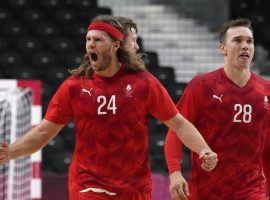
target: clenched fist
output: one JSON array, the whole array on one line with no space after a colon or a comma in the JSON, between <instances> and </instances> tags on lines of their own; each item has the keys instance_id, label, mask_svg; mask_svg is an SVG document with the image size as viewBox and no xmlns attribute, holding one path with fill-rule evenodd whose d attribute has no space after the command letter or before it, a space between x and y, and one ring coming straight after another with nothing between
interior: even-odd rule
<instances>
[{"instance_id":1,"label":"clenched fist","mask_svg":"<svg viewBox=\"0 0 270 200\"><path fill-rule=\"evenodd\" d=\"M10 159L10 154L9 150L8 143L4 142L2 143L0 143L0 164L2 164L6 162Z\"/></svg>"},{"instance_id":2,"label":"clenched fist","mask_svg":"<svg viewBox=\"0 0 270 200\"><path fill-rule=\"evenodd\" d=\"M204 149L200 152L199 157L202 161L201 166L205 171L210 171L214 169L217 164L218 161L217 154L213 152L212 151L207 149Z\"/></svg>"}]
</instances>

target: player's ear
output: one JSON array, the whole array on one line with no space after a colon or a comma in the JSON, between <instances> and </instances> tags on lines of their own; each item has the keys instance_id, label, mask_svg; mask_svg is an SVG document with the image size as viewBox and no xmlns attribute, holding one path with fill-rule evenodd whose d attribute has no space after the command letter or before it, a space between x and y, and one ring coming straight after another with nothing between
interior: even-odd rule
<instances>
[{"instance_id":1,"label":"player's ear","mask_svg":"<svg viewBox=\"0 0 270 200\"><path fill-rule=\"evenodd\" d=\"M227 51L225 45L222 43L219 44L220 51L222 54L222 55L226 56L227 55Z\"/></svg>"},{"instance_id":2,"label":"player's ear","mask_svg":"<svg viewBox=\"0 0 270 200\"><path fill-rule=\"evenodd\" d=\"M119 49L120 45L120 41L115 41L114 44L114 50L117 51Z\"/></svg>"}]
</instances>

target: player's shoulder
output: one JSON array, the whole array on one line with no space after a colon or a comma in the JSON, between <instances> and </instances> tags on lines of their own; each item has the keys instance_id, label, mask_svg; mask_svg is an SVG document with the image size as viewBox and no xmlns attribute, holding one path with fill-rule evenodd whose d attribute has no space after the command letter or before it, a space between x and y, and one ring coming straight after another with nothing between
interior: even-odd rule
<instances>
[{"instance_id":1,"label":"player's shoulder","mask_svg":"<svg viewBox=\"0 0 270 200\"><path fill-rule=\"evenodd\" d=\"M147 70L142 70L135 73L139 76L146 77L153 77L153 75Z\"/></svg>"},{"instance_id":2,"label":"player's shoulder","mask_svg":"<svg viewBox=\"0 0 270 200\"><path fill-rule=\"evenodd\" d=\"M142 70L142 71L137 72L134 74L137 78L145 80L157 80L157 78L152 74L150 74L152 73L146 70Z\"/></svg>"},{"instance_id":3,"label":"player's shoulder","mask_svg":"<svg viewBox=\"0 0 270 200\"><path fill-rule=\"evenodd\" d=\"M62 87L67 88L72 88L77 86L80 85L83 78L75 75L71 75L68 77L62 82L61 87L64 88Z\"/></svg>"},{"instance_id":4,"label":"player's shoulder","mask_svg":"<svg viewBox=\"0 0 270 200\"><path fill-rule=\"evenodd\" d=\"M253 74L255 82L257 88L260 88L266 90L270 93L270 81L267 79L261 76L254 73Z\"/></svg>"},{"instance_id":5,"label":"player's shoulder","mask_svg":"<svg viewBox=\"0 0 270 200\"><path fill-rule=\"evenodd\" d=\"M198 75L193 78L189 83L188 86L191 87L195 87L199 85L213 84L213 82L215 82L219 80L221 77L222 79L222 70L221 68L216 70L215 70L207 73Z\"/></svg>"},{"instance_id":6,"label":"player's shoulder","mask_svg":"<svg viewBox=\"0 0 270 200\"><path fill-rule=\"evenodd\" d=\"M270 81L267 79L266 78L254 73L252 73L254 77L254 79L258 82L262 84L270 86L268 85L270 85Z\"/></svg>"},{"instance_id":7,"label":"player's shoulder","mask_svg":"<svg viewBox=\"0 0 270 200\"><path fill-rule=\"evenodd\" d=\"M79 76L73 75L71 75L65 79L63 83L68 84L66 85L71 85L75 84L79 82L81 78Z\"/></svg>"}]
</instances>

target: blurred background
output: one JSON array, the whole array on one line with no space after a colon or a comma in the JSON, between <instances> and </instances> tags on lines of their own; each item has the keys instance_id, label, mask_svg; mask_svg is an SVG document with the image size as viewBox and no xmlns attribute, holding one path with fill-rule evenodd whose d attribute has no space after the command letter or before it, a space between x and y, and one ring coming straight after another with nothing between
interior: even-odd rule
<instances>
[{"instance_id":1,"label":"blurred background","mask_svg":"<svg viewBox=\"0 0 270 200\"><path fill-rule=\"evenodd\" d=\"M218 49L218 30L226 20L237 17L248 17L253 23L256 50L252 67L255 72L269 78L270 74L269 60L270 40L269 12L270 8L270 2L266 0L179 0L40 0L0 0L0 79L38 79L42 81L42 103L44 116L49 101L61 82L69 75L68 70L77 67L80 63L85 50L85 39L86 29L90 22L96 15L105 14L120 15L132 18L139 25L138 41L143 58L149 71L155 75L167 89L175 103L178 101L187 83L195 76L221 67L222 59ZM74 146L74 125L72 121L43 149L42 158L43 199L47 200L60 199L67 199L67 172ZM169 199L168 190L168 174L166 164L164 160L164 138L168 129L157 120L151 117L150 126L149 144L150 150L150 162L153 174L153 200L164 200ZM184 147L182 164L183 174L188 178L190 167L190 158L189 151Z\"/></svg>"}]
</instances>

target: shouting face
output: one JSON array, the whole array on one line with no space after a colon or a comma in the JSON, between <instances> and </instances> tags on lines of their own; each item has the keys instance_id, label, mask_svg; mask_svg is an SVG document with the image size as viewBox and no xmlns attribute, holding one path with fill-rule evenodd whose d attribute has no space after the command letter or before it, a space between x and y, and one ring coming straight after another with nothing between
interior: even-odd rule
<instances>
[{"instance_id":1,"label":"shouting face","mask_svg":"<svg viewBox=\"0 0 270 200\"><path fill-rule=\"evenodd\" d=\"M89 58L91 62L92 69L97 72L100 72L105 71L111 68L112 66L112 60L116 58L116 52L119 47L119 41L113 41L109 35L105 31L97 30L91 30L87 32L86 39L86 50Z\"/></svg>"}]
</instances>

